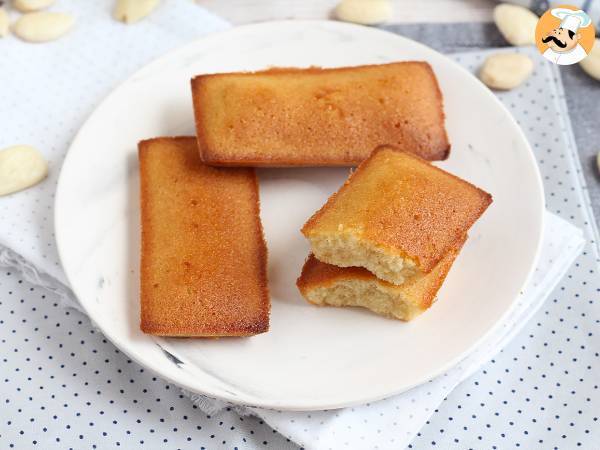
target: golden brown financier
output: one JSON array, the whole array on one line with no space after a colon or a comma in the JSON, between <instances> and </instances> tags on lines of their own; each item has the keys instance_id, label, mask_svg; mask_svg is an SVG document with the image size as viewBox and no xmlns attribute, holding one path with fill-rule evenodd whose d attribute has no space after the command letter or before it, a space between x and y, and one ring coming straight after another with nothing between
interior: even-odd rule
<instances>
[{"instance_id":1,"label":"golden brown financier","mask_svg":"<svg viewBox=\"0 0 600 450\"><path fill-rule=\"evenodd\" d=\"M387 146L382 146L374 151L370 157L362 163L339 190L331 196L324 206L312 216L302 228L302 232L310 242L313 254L321 261L342 267L364 267L383 280L400 285L412 276L422 273L429 273L450 250L463 240L468 230L493 201L490 194L410 153Z\"/></svg>"},{"instance_id":2,"label":"golden brown financier","mask_svg":"<svg viewBox=\"0 0 600 450\"><path fill-rule=\"evenodd\" d=\"M435 75L427 62L410 61L385 64L329 69L315 68L279 68L258 72L199 75L191 81L198 142L203 161L211 165L236 166L339 166L356 165L366 159L374 148L383 144L394 144L410 150L426 160L441 160L447 158L450 147L445 128L442 96Z\"/></svg>"},{"instance_id":3,"label":"golden brown financier","mask_svg":"<svg viewBox=\"0 0 600 450\"><path fill-rule=\"evenodd\" d=\"M266 275L267 252L259 215L259 196L256 176L252 168L215 168L204 165L200 160L195 137L165 137L142 141L139 145L142 243L141 254L141 329L146 333L164 336L248 336L268 331L270 304Z\"/></svg>"}]
</instances>

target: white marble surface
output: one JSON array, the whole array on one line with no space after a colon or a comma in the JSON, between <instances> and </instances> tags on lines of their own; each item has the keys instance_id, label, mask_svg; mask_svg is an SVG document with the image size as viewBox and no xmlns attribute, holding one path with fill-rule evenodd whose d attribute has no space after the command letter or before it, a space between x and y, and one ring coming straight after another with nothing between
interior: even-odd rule
<instances>
[{"instance_id":1,"label":"white marble surface","mask_svg":"<svg viewBox=\"0 0 600 450\"><path fill-rule=\"evenodd\" d=\"M108 97L80 131L65 162L57 192L56 224L59 249L70 283L89 315L108 337L132 357L161 375L193 391L199 391L235 402L284 409L317 409L362 403L405 390L432 377L460 360L470 348L495 326L517 297L535 261L541 233L543 206L541 182L533 156L518 126L496 98L467 72L438 53L398 36L372 29L331 22L283 22L241 28L188 45L143 69ZM136 143L139 139L157 135L193 133L189 78L196 73L264 68L268 66L351 65L406 59L428 60L439 78L446 104L447 125L454 152L440 166L492 192L495 202L470 232L470 237L439 295L439 300L429 312L409 325L387 320L360 310L317 309L301 300L294 283L309 249L298 231L303 223L346 178L347 169L261 170L262 217L270 253L270 286L273 297L271 332L250 339L192 340L155 340L141 333L138 326L138 270L139 238ZM388 357L403 347L403 359ZM127 105L137 105L133 116ZM167 359L163 348L176 357ZM471 111L478 111L475 126Z\"/></svg>"}]
</instances>

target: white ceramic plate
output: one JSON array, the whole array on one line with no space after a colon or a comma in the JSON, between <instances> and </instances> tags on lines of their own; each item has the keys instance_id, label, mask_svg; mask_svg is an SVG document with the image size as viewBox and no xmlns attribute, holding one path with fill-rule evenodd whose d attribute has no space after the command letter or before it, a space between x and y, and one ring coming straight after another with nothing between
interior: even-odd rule
<instances>
[{"instance_id":1,"label":"white ceramic plate","mask_svg":"<svg viewBox=\"0 0 600 450\"><path fill-rule=\"evenodd\" d=\"M105 99L80 130L68 153L59 180L55 209L56 233L61 260L73 289L89 316L111 341L137 362L186 389L238 403L283 409L304 410L334 408L380 399L427 381L462 359L496 325L511 306L534 266L542 231L543 191L533 154L518 126L501 104L478 80L446 57L418 43L384 31L340 23L292 21L249 25L204 38L170 53L140 70ZM470 232L469 239L430 311L408 324L383 318L361 309L318 308L304 302L294 284L309 249L299 230L303 223L345 180L349 169L282 169L260 170L261 214L269 250L269 274L272 299L271 331L253 338L197 339L157 339L139 332L139 220L137 142L147 137L194 134L189 79L199 73L260 69L272 66L341 66L388 62L399 60L426 60L434 67L444 95L447 126L452 146L450 158L438 165L493 193L494 203Z\"/></svg>"}]
</instances>

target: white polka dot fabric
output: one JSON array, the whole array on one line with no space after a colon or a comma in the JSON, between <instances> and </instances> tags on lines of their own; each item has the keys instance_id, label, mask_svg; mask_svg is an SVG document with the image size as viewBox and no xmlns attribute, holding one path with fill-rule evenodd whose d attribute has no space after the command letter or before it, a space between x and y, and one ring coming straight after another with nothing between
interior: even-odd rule
<instances>
[{"instance_id":1,"label":"white polka dot fabric","mask_svg":"<svg viewBox=\"0 0 600 450\"><path fill-rule=\"evenodd\" d=\"M441 403L409 446L415 449L427 448L494 449L514 448L533 449L597 449L600 442L600 315L600 292L598 236L573 136L558 67L546 62L534 50L519 50L533 57L536 65L534 74L523 88L498 95L523 127L537 157L545 188L547 209L584 230L585 244L583 252L549 295L548 299L517 336L498 354L457 388ZM475 72L489 52L456 56L457 61Z\"/></svg>"},{"instance_id":2,"label":"white polka dot fabric","mask_svg":"<svg viewBox=\"0 0 600 450\"><path fill-rule=\"evenodd\" d=\"M348 446L361 441L373 448L402 448L408 444L440 403L456 385L467 378L503 348L522 328L528 320L540 307L575 259L581 252L584 242L581 231L554 215L546 213L543 248L538 265L528 285L498 330L484 340L471 355L451 370L441 376L403 394L362 406L332 411L316 411L309 414L253 409L253 412L287 437L307 448L324 449L336 449L341 442Z\"/></svg>"},{"instance_id":3,"label":"white polka dot fabric","mask_svg":"<svg viewBox=\"0 0 600 450\"><path fill-rule=\"evenodd\" d=\"M17 271L3 269L0 273L0 406L0 449L104 449L113 448L136 449L237 449L258 448L285 449L298 448L255 417L241 417L232 410L225 410L214 416L203 413L176 387L163 381L130 360L102 336L82 313L60 306L57 296L26 282Z\"/></svg>"},{"instance_id":4,"label":"white polka dot fabric","mask_svg":"<svg viewBox=\"0 0 600 450\"><path fill-rule=\"evenodd\" d=\"M23 281L21 274L11 269L0 274L0 402L6 405L0 411L0 446L8 448L159 448L298 448L290 439L308 448L421 448L438 445L444 448L574 448L578 444L591 449L600 439L594 408L598 411L598 346L592 340L599 323L593 310L600 284L593 276L598 264L598 249L568 123L564 122L564 100L555 79L557 71L538 59L536 73L524 88L500 96L526 130L540 163L546 187L548 209L585 230L585 249L563 281L562 272L581 249L580 234L564 221L549 215L541 266L503 328L457 368L405 394L376 403L337 411L302 413L253 410L261 418L241 417L228 408L215 415L204 414L175 387L162 381L129 360L101 336L81 313L60 307L58 296ZM51 225L52 192L66 145L97 101L137 66L184 40L210 30L226 26L187 2L168 2L174 8L158 10L141 37L131 29L123 29L98 15L109 13L110 2L58 1L56 8L80 12L78 31L85 27L89 49L84 57L74 58L68 39L47 45L61 46L55 60L34 46L24 54L10 49L22 42L8 42L6 55L24 68L33 57L43 65L36 74L26 70L20 80L6 76L9 89L0 90L0 115L3 119L10 104L16 117L6 117L6 129L1 146L23 141L40 147L52 164L51 177L36 188L0 200L0 243L23 255L17 262L13 253L0 253L0 263L19 262L29 278L46 287L54 281L33 270L38 267L64 282L56 257ZM30 91L22 86L39 81L42 72L59 91L49 105L35 104L41 86ZM113 65L95 66L93 55L111 48L114 54ZM82 87L71 85L69 72L88 69L92 72ZM482 53L459 56L459 62L474 70L480 64ZM480 371L479 366L516 334L515 340ZM66 109L66 99L80 98L80 108ZM442 401L462 379L474 372L473 376ZM135 55L135 61L122 61L119 52ZM536 312L549 292L552 302ZM284 434L270 430L265 421ZM197 404L213 406L204 399Z\"/></svg>"},{"instance_id":5,"label":"white polka dot fabric","mask_svg":"<svg viewBox=\"0 0 600 450\"><path fill-rule=\"evenodd\" d=\"M189 0L163 0L157 10L144 20L133 25L126 25L111 18L112 0L79 1L75 0L58 0L51 10L72 13L76 19L74 30L59 40L41 44L27 44L10 35L0 40L0 118L2 125L0 148L22 143L37 147L49 162L50 173L47 179L33 188L0 199L0 247L11 249L30 263L66 285L66 281L60 267L54 239L53 218L54 192L62 162L69 144L80 127L96 106L109 92L137 69L169 50L208 33L223 30L230 27L225 21L208 13ZM14 254L0 252L0 261L14 260Z\"/></svg>"}]
</instances>

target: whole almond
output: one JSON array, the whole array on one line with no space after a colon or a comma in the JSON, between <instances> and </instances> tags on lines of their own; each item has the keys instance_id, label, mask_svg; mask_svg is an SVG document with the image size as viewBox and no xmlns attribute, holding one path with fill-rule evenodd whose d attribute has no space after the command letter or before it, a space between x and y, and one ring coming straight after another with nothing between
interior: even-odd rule
<instances>
[{"instance_id":1,"label":"whole almond","mask_svg":"<svg viewBox=\"0 0 600 450\"><path fill-rule=\"evenodd\" d=\"M53 4L56 0L13 0L13 6L19 11L24 13L36 11L47 8Z\"/></svg>"},{"instance_id":2,"label":"whole almond","mask_svg":"<svg viewBox=\"0 0 600 450\"><path fill-rule=\"evenodd\" d=\"M535 45L535 30L539 19L537 15L525 7L503 3L496 6L493 13L494 21L499 30L504 37L511 45L518 46Z\"/></svg>"},{"instance_id":3,"label":"whole almond","mask_svg":"<svg viewBox=\"0 0 600 450\"><path fill-rule=\"evenodd\" d=\"M522 84L531 74L533 70L533 61L528 57L524 55L516 53L499 53L490 56L486 59L480 71L479 76L482 81L490 88L500 90L510 90Z\"/></svg>"},{"instance_id":4,"label":"whole almond","mask_svg":"<svg viewBox=\"0 0 600 450\"><path fill-rule=\"evenodd\" d=\"M0 195L5 195L25 189L36 184L45 178L48 172L48 165L39 151L32 147L24 145L19 145L0 150Z\"/></svg>"},{"instance_id":5,"label":"whole almond","mask_svg":"<svg viewBox=\"0 0 600 450\"><path fill-rule=\"evenodd\" d=\"M142 19L151 13L159 4L159 0L117 0L115 6L113 13L113 17L117 20L129 24L134 23Z\"/></svg>"},{"instance_id":6,"label":"whole almond","mask_svg":"<svg viewBox=\"0 0 600 450\"><path fill-rule=\"evenodd\" d=\"M600 39L596 39L594 46L588 56L579 63L582 69L589 75L596 80L600 81Z\"/></svg>"},{"instance_id":7,"label":"whole almond","mask_svg":"<svg viewBox=\"0 0 600 450\"><path fill-rule=\"evenodd\" d=\"M71 15L63 13L47 12L34 12L22 15L13 26L13 31L20 39L30 42L44 42L57 39L67 33L73 27L74 19Z\"/></svg>"},{"instance_id":8,"label":"whole almond","mask_svg":"<svg viewBox=\"0 0 600 450\"><path fill-rule=\"evenodd\" d=\"M387 0L342 0L335 9L335 15L339 20L366 25L374 25L388 21L392 16L393 10L391 1Z\"/></svg>"},{"instance_id":9,"label":"whole almond","mask_svg":"<svg viewBox=\"0 0 600 450\"><path fill-rule=\"evenodd\" d=\"M3 7L0 7L0 37L4 37L8 34L9 26L9 20L8 15L6 11Z\"/></svg>"}]
</instances>

